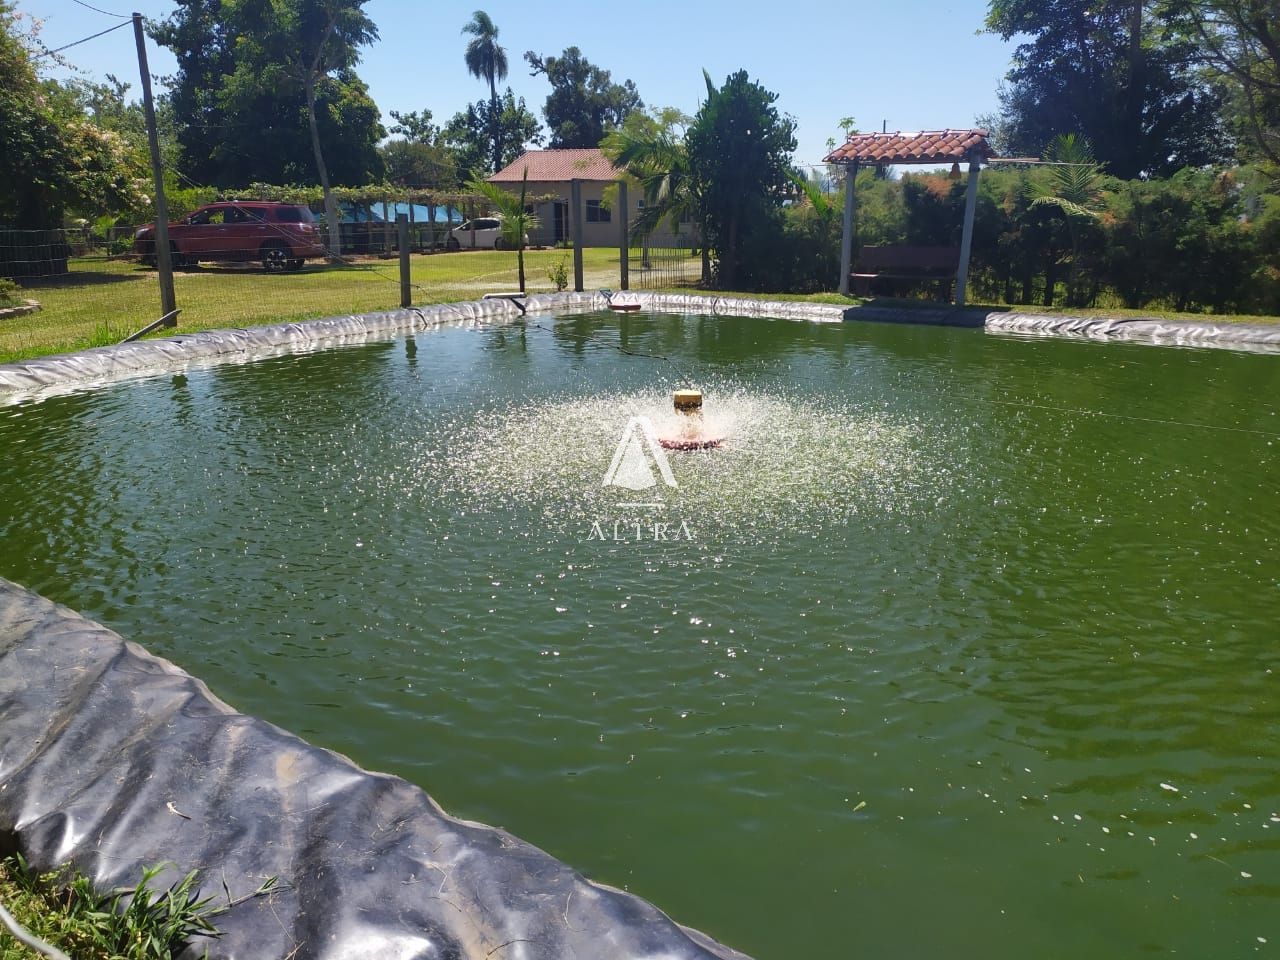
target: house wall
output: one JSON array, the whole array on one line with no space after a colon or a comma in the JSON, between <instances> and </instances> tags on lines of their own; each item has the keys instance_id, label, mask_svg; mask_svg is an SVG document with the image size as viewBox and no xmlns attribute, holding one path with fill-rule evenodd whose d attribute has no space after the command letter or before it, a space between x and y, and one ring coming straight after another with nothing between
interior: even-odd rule
<instances>
[{"instance_id":1,"label":"house wall","mask_svg":"<svg viewBox=\"0 0 1280 960\"><path fill-rule=\"evenodd\" d=\"M530 181L527 186L528 196L556 196L559 200L538 203L534 209L541 222L537 231L530 231L530 242L534 245L550 246L558 240L556 205L561 204L560 231L563 239L571 245L573 233L570 205L571 187L569 181L549 182ZM610 210L610 222L588 222L587 207L593 201L599 204L611 183L585 180L580 182L583 206L583 243L585 247L617 247L619 243L620 218L617 209ZM679 236L674 236L666 223L650 237L650 243L655 246L691 246L697 233L691 224L682 225ZM638 189L630 188L628 192L628 224L633 226L639 215L641 200ZM520 185L502 183L501 188L519 194Z\"/></svg>"}]
</instances>

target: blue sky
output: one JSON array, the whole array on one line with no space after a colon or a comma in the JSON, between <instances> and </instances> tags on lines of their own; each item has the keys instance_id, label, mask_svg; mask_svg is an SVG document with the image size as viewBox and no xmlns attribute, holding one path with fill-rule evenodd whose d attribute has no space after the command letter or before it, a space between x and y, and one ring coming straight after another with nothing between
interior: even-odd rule
<instances>
[{"instance_id":1,"label":"blue sky","mask_svg":"<svg viewBox=\"0 0 1280 960\"><path fill-rule=\"evenodd\" d=\"M562 0L555 5L491 0L479 4L495 20L511 66L507 82L538 116L549 88L544 77L532 78L522 53L556 54L576 44L590 61L610 71L616 81L632 78L646 104L696 111L705 67L717 83L739 68L779 95L778 108L798 120L798 163L820 162L828 137L840 137L838 120L853 115L861 129L923 129L970 126L976 116L994 110L996 86L1007 69L1013 45L978 32L986 12L985 0L899 0L889 3L811 3L796 7L756 0L653 0L641 5ZM378 26L382 39L365 51L359 71L383 112L429 108L437 122L444 122L467 103L487 95L487 86L465 72L461 29L477 5L370 0L365 8ZM19 10L44 21L43 40L53 48L112 25L113 19L66 0L18 0ZM67 51L66 56L91 79L112 72L137 87L136 61L131 31L125 28ZM174 8L171 0L134 0L133 6L121 6L121 0L87 0L103 10L161 18ZM172 73L173 59L153 46L148 49L153 74Z\"/></svg>"}]
</instances>

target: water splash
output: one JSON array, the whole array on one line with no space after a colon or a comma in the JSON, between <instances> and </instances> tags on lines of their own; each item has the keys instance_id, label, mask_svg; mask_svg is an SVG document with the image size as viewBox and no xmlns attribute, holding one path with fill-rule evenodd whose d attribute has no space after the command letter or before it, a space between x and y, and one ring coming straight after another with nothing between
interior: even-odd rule
<instances>
[{"instance_id":1,"label":"water splash","mask_svg":"<svg viewBox=\"0 0 1280 960\"><path fill-rule=\"evenodd\" d=\"M602 484L630 418L647 417L658 437L679 436L690 420L672 409L670 393L658 390L543 399L523 408L483 412L469 422L458 422L448 447L425 456L424 469L459 507L476 510L534 510L551 523L625 511L638 498L662 503L667 509L721 529L801 528L844 523L866 512L891 513L908 511L926 495L935 500L948 475L932 467L941 460L928 449L934 444L917 423L880 411L842 405L836 400L797 397L726 383L707 387L701 434L724 439L720 447L711 451L666 453L677 487L660 483L642 492Z\"/></svg>"}]
</instances>

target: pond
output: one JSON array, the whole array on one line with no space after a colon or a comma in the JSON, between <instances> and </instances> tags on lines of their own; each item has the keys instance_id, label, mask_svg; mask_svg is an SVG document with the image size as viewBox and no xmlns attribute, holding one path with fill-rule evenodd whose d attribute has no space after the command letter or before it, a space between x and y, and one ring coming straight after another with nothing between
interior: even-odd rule
<instances>
[{"instance_id":1,"label":"pond","mask_svg":"<svg viewBox=\"0 0 1280 960\"><path fill-rule=\"evenodd\" d=\"M356 347L157 377L0 409L0 574L76 609L188 669L234 706L427 789L450 813L503 826L602 881L625 888L759 960L825 956L1131 957L1144 952L1242 958L1280 946L1280 360L1260 355L998 337L967 329L659 315L583 315L482 329L445 328ZM636 447L657 483L639 491L603 482L633 416L672 430L671 390L689 384L704 390L706 429L725 439L717 450L667 453L671 487L647 443Z\"/></svg>"}]
</instances>

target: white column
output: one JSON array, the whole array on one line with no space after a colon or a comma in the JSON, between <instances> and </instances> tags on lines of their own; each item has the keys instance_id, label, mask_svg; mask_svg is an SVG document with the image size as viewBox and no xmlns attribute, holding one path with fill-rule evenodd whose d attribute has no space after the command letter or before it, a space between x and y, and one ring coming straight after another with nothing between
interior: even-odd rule
<instances>
[{"instance_id":1,"label":"white column","mask_svg":"<svg viewBox=\"0 0 1280 960\"><path fill-rule=\"evenodd\" d=\"M841 273L838 292L843 295L849 295L850 276L852 265L852 251L856 210L856 179L859 167L855 160L846 166L846 189L843 220L843 227L841 251Z\"/></svg>"},{"instance_id":2,"label":"white column","mask_svg":"<svg viewBox=\"0 0 1280 960\"><path fill-rule=\"evenodd\" d=\"M980 164L978 160L972 159L969 164L965 211L961 245L956 284L956 307L964 307L966 300L966 287L968 270L970 259Z\"/></svg>"}]
</instances>

